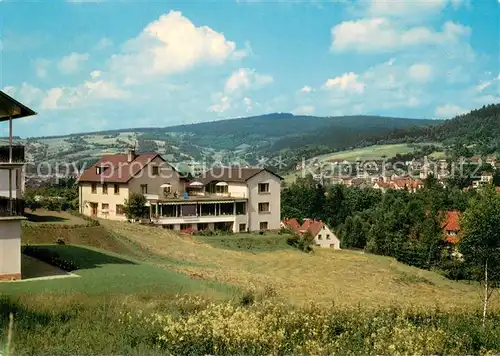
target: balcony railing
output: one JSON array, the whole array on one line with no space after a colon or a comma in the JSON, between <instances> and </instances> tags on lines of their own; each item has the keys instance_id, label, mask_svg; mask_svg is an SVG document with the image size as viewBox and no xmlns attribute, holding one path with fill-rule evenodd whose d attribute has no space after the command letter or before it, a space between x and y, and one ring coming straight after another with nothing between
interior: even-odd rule
<instances>
[{"instance_id":1,"label":"balcony railing","mask_svg":"<svg viewBox=\"0 0 500 356\"><path fill-rule=\"evenodd\" d=\"M24 201L21 199L11 199L4 197L0 197L0 217L19 216L23 216L24 214Z\"/></svg>"},{"instance_id":2,"label":"balcony railing","mask_svg":"<svg viewBox=\"0 0 500 356\"><path fill-rule=\"evenodd\" d=\"M246 194L242 192L207 192L189 191L187 196L194 197L200 196L203 197L219 197L238 198L246 198Z\"/></svg>"},{"instance_id":3,"label":"balcony railing","mask_svg":"<svg viewBox=\"0 0 500 356\"><path fill-rule=\"evenodd\" d=\"M10 147L7 145L4 145L0 146L0 164L3 163L24 163L25 161L25 147L21 145L13 145L12 148L12 160L10 160Z\"/></svg>"}]
</instances>

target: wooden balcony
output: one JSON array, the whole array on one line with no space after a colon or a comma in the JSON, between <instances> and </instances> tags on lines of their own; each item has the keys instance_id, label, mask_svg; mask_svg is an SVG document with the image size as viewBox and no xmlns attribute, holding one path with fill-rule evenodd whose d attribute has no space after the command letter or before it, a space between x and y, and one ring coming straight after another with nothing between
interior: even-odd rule
<instances>
[{"instance_id":1,"label":"wooden balcony","mask_svg":"<svg viewBox=\"0 0 500 356\"><path fill-rule=\"evenodd\" d=\"M12 145L12 157L11 155L10 146L6 145L2 145L0 148L0 168L5 167L24 165L25 161L25 147L21 145Z\"/></svg>"},{"instance_id":2,"label":"wooden balcony","mask_svg":"<svg viewBox=\"0 0 500 356\"><path fill-rule=\"evenodd\" d=\"M0 217L10 217L23 216L24 214L24 201L21 199L10 199L6 197L0 197Z\"/></svg>"}]
</instances>

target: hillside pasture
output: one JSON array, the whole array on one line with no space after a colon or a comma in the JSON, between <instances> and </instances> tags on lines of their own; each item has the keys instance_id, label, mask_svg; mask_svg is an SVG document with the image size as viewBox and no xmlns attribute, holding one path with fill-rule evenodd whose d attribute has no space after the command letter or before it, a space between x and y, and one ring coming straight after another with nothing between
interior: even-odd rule
<instances>
[{"instance_id":1,"label":"hillside pasture","mask_svg":"<svg viewBox=\"0 0 500 356\"><path fill-rule=\"evenodd\" d=\"M389 145L377 145L351 150L338 152L326 155L323 155L316 157L319 161L342 160L353 161L357 159L366 160L381 160L385 158L390 158L394 157L398 154L407 154L413 152L415 145L405 144L391 144ZM434 144L433 142L428 144Z\"/></svg>"},{"instance_id":2,"label":"hillside pasture","mask_svg":"<svg viewBox=\"0 0 500 356\"><path fill-rule=\"evenodd\" d=\"M479 289L475 285L451 281L434 272L422 270L402 264L391 258L352 251L335 251L328 249L315 249L313 254L303 253L284 245L283 235L249 235L250 241L242 242L243 237L239 235L234 236L202 237L180 236L174 232L163 229L108 221L104 221L104 226L148 249L151 253L171 260L189 262L190 264L169 265L173 270L190 275L196 275L203 279L216 281L223 284L234 285L244 290L250 288L262 291L271 289L279 296L291 304L301 305L312 300L319 304L328 305L334 302L341 305L385 306L398 305L412 306L419 305L439 307L446 309L458 307L472 308L480 306ZM269 245L269 239L276 239L275 243ZM496 301L496 306L500 307L500 301Z\"/></svg>"}]
</instances>

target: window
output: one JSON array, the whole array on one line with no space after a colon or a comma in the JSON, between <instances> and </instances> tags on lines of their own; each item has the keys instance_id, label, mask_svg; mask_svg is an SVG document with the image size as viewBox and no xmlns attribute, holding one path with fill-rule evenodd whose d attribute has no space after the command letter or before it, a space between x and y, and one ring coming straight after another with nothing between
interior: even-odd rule
<instances>
[{"instance_id":1,"label":"window","mask_svg":"<svg viewBox=\"0 0 500 356\"><path fill-rule=\"evenodd\" d=\"M239 232L245 232L246 230L246 224L239 224Z\"/></svg>"},{"instance_id":2,"label":"window","mask_svg":"<svg viewBox=\"0 0 500 356\"><path fill-rule=\"evenodd\" d=\"M322 236L320 233L318 236L318 240L322 240Z\"/></svg>"},{"instance_id":3,"label":"window","mask_svg":"<svg viewBox=\"0 0 500 356\"><path fill-rule=\"evenodd\" d=\"M106 183L105 182L102 186L102 193L104 194L108 194L108 187Z\"/></svg>"},{"instance_id":4,"label":"window","mask_svg":"<svg viewBox=\"0 0 500 356\"><path fill-rule=\"evenodd\" d=\"M267 230L268 228L268 222L260 222L260 230Z\"/></svg>"},{"instance_id":5,"label":"window","mask_svg":"<svg viewBox=\"0 0 500 356\"><path fill-rule=\"evenodd\" d=\"M109 204L107 203L102 203L102 210L105 211L103 210L108 210L109 208Z\"/></svg>"},{"instance_id":6,"label":"window","mask_svg":"<svg viewBox=\"0 0 500 356\"><path fill-rule=\"evenodd\" d=\"M269 193L269 183L259 183L258 186L258 192L261 194L265 193Z\"/></svg>"},{"instance_id":7,"label":"window","mask_svg":"<svg viewBox=\"0 0 500 356\"><path fill-rule=\"evenodd\" d=\"M246 202L236 202L236 214L239 215L245 215L246 213Z\"/></svg>"},{"instance_id":8,"label":"window","mask_svg":"<svg viewBox=\"0 0 500 356\"><path fill-rule=\"evenodd\" d=\"M268 213L270 211L270 207L268 202L263 202L265 203L259 203L258 208L259 213Z\"/></svg>"},{"instance_id":9,"label":"window","mask_svg":"<svg viewBox=\"0 0 500 356\"><path fill-rule=\"evenodd\" d=\"M140 187L141 194L145 194L149 193L147 191L147 184L142 184Z\"/></svg>"},{"instance_id":10,"label":"window","mask_svg":"<svg viewBox=\"0 0 500 356\"><path fill-rule=\"evenodd\" d=\"M171 193L171 186L168 186L163 188L165 194L167 194Z\"/></svg>"},{"instance_id":11,"label":"window","mask_svg":"<svg viewBox=\"0 0 500 356\"><path fill-rule=\"evenodd\" d=\"M226 185L222 186L216 186L216 193L228 193L228 186Z\"/></svg>"},{"instance_id":12,"label":"window","mask_svg":"<svg viewBox=\"0 0 500 356\"><path fill-rule=\"evenodd\" d=\"M327 241L328 240L330 240L330 236L328 233L326 236Z\"/></svg>"},{"instance_id":13,"label":"window","mask_svg":"<svg viewBox=\"0 0 500 356\"><path fill-rule=\"evenodd\" d=\"M96 194L97 192L97 185L96 183L92 183L91 186L91 192L92 194Z\"/></svg>"},{"instance_id":14,"label":"window","mask_svg":"<svg viewBox=\"0 0 500 356\"><path fill-rule=\"evenodd\" d=\"M116 205L116 215L124 215L124 206L122 205Z\"/></svg>"},{"instance_id":15,"label":"window","mask_svg":"<svg viewBox=\"0 0 500 356\"><path fill-rule=\"evenodd\" d=\"M119 184L114 184L114 194L119 194L120 190Z\"/></svg>"},{"instance_id":16,"label":"window","mask_svg":"<svg viewBox=\"0 0 500 356\"><path fill-rule=\"evenodd\" d=\"M157 166L153 166L152 169L152 175L154 176L158 176L159 174L159 167Z\"/></svg>"}]
</instances>

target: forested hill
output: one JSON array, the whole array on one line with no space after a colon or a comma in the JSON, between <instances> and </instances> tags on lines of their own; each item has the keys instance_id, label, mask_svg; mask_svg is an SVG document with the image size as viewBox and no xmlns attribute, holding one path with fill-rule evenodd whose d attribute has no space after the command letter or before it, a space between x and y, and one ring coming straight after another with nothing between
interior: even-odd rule
<instances>
[{"instance_id":1,"label":"forested hill","mask_svg":"<svg viewBox=\"0 0 500 356\"><path fill-rule=\"evenodd\" d=\"M478 154L490 154L500 151L500 104L492 104L472 111L466 114L458 116L453 119L442 122L438 125L423 127L416 127L396 130L387 135L381 137L380 143L424 142L441 142L449 146L461 147L474 145Z\"/></svg>"}]
</instances>

